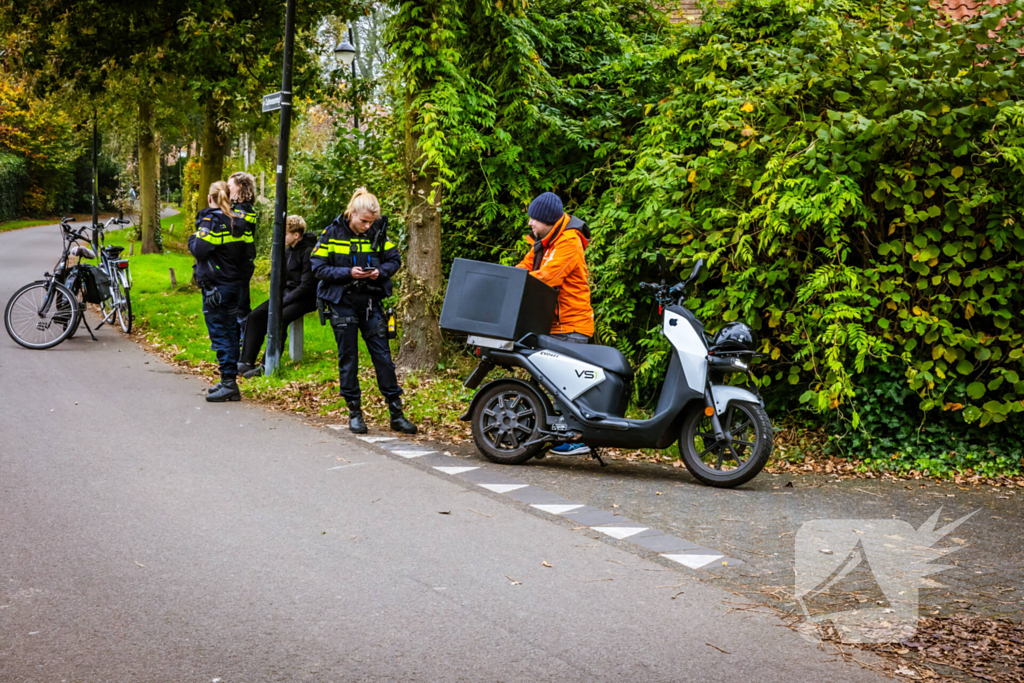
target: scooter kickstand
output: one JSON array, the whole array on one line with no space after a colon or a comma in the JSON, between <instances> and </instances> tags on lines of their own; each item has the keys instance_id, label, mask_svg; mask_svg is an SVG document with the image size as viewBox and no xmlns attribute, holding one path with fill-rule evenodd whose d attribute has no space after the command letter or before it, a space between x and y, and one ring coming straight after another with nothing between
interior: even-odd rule
<instances>
[{"instance_id":1,"label":"scooter kickstand","mask_svg":"<svg viewBox=\"0 0 1024 683\"><path fill-rule=\"evenodd\" d=\"M598 449L595 448L591 450L591 457L595 459L599 462L601 467L606 467L607 465L601 457Z\"/></svg>"}]
</instances>

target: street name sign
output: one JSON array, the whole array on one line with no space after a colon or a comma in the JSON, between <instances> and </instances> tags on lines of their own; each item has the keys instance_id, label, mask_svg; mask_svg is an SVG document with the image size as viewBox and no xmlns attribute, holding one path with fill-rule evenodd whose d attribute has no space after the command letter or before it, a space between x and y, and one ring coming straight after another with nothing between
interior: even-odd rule
<instances>
[{"instance_id":1,"label":"street name sign","mask_svg":"<svg viewBox=\"0 0 1024 683\"><path fill-rule=\"evenodd\" d=\"M280 91L275 93L264 95L262 101L262 112L265 113L279 110L281 108L282 94Z\"/></svg>"}]
</instances>

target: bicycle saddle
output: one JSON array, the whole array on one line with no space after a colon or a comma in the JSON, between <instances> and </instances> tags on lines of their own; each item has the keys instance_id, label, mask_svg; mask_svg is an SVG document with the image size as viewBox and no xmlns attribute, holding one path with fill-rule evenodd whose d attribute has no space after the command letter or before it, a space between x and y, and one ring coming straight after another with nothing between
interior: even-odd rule
<instances>
[{"instance_id":1,"label":"bicycle saddle","mask_svg":"<svg viewBox=\"0 0 1024 683\"><path fill-rule=\"evenodd\" d=\"M74 245L69 252L70 255L88 259L92 259L96 258L95 253L87 247L79 245Z\"/></svg>"},{"instance_id":2,"label":"bicycle saddle","mask_svg":"<svg viewBox=\"0 0 1024 683\"><path fill-rule=\"evenodd\" d=\"M124 251L124 247L120 246L107 246L103 248L103 252L111 259L117 259L122 252Z\"/></svg>"}]
</instances>

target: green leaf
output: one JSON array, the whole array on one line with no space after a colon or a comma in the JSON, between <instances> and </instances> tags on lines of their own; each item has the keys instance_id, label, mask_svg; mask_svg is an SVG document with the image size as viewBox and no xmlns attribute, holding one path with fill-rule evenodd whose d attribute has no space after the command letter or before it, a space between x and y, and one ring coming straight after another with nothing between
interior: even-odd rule
<instances>
[{"instance_id":1,"label":"green leaf","mask_svg":"<svg viewBox=\"0 0 1024 683\"><path fill-rule=\"evenodd\" d=\"M850 94L846 92L842 91L836 91L833 95L834 101L841 103L845 102L851 98Z\"/></svg>"},{"instance_id":2,"label":"green leaf","mask_svg":"<svg viewBox=\"0 0 1024 683\"><path fill-rule=\"evenodd\" d=\"M980 382L974 382L967 386L966 394L973 399L979 399L986 393L986 388L984 384Z\"/></svg>"},{"instance_id":3,"label":"green leaf","mask_svg":"<svg viewBox=\"0 0 1024 683\"><path fill-rule=\"evenodd\" d=\"M974 369L974 365L966 360L962 360L957 363L956 368L957 372L961 374L966 375L970 374Z\"/></svg>"}]
</instances>

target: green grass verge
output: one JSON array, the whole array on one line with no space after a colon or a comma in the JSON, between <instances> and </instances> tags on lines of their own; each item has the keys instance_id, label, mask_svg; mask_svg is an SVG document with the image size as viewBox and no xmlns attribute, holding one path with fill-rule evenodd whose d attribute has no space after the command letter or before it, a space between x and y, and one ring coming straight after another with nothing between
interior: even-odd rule
<instances>
[{"instance_id":1,"label":"green grass verge","mask_svg":"<svg viewBox=\"0 0 1024 683\"><path fill-rule=\"evenodd\" d=\"M187 239L192 222L179 214L162 220L164 253L131 256L131 269L134 282L131 294L136 323L151 344L177 362L199 370L213 379L216 375L215 355L211 348L202 314L200 292L190 284L193 259L187 251ZM240 381L244 396L305 413L329 416L348 413L338 393L337 347L330 326L321 326L317 314L313 313L304 318L304 355L301 363L294 363L285 352L280 373L274 376ZM464 423L457 421L473 395L461 387L460 370L449 368L430 373L410 373L402 378L407 415L426 433L449 438L464 438L467 434ZM379 427L387 425L387 410L377 388L369 356L364 345L360 342L360 371L364 408L371 423ZM255 278L251 287L251 300L255 306L268 297L268 277ZM107 243L127 246L125 235L116 232L109 235ZM171 286L170 269L174 270L177 286Z\"/></svg>"},{"instance_id":2,"label":"green grass verge","mask_svg":"<svg viewBox=\"0 0 1024 683\"><path fill-rule=\"evenodd\" d=\"M30 218L22 219L0 223L0 233L19 229L44 225L57 225L63 216L51 216L42 218ZM91 214L73 214L74 218L74 222L91 221ZM100 214L101 222L114 215L108 212Z\"/></svg>"},{"instance_id":3,"label":"green grass verge","mask_svg":"<svg viewBox=\"0 0 1024 683\"><path fill-rule=\"evenodd\" d=\"M0 232L4 232L24 228L58 223L59 219L55 220L51 219L25 219L5 222L0 224Z\"/></svg>"}]
</instances>

